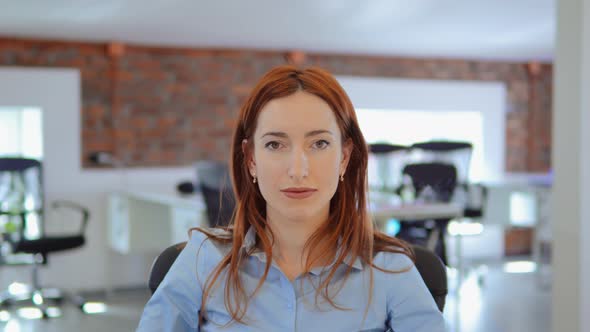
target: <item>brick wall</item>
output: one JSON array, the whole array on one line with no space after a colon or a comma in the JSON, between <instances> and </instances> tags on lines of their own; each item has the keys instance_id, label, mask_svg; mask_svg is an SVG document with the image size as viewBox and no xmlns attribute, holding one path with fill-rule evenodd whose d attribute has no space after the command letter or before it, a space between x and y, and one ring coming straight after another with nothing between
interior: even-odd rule
<instances>
[{"instance_id":1,"label":"brick wall","mask_svg":"<svg viewBox=\"0 0 590 332\"><path fill-rule=\"evenodd\" d=\"M270 51L186 49L161 48L127 45L11 39L0 39L0 66L72 67L80 69L82 80L82 146L81 157L85 166L90 167L84 158L89 152L100 150L113 152L129 166L185 165L203 159L226 160L228 154L234 118L250 89L259 77L269 69L285 62L285 53ZM508 89L506 138L507 144L506 168L510 171L544 171L550 167L552 67L548 64L533 68L523 63L489 62L440 59L421 59L323 54L307 54L304 65L319 65L337 75L347 75L426 79L504 81Z\"/></svg>"}]
</instances>

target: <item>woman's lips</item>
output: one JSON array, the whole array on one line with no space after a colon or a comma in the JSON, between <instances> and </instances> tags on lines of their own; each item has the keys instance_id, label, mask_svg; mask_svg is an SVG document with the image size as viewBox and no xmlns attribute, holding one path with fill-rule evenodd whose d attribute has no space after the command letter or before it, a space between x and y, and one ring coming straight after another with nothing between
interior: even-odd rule
<instances>
[{"instance_id":1,"label":"woman's lips","mask_svg":"<svg viewBox=\"0 0 590 332\"><path fill-rule=\"evenodd\" d=\"M282 193L286 196L293 199L304 199L309 197L313 195L316 191L317 190L303 190L305 191L297 190L292 190L294 191L288 190L283 190Z\"/></svg>"}]
</instances>

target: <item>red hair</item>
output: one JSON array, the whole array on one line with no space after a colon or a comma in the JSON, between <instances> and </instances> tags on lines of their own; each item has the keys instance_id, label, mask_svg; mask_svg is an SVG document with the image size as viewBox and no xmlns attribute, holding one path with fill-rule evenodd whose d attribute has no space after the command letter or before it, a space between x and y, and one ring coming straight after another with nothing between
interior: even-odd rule
<instances>
[{"instance_id":1,"label":"red hair","mask_svg":"<svg viewBox=\"0 0 590 332\"><path fill-rule=\"evenodd\" d=\"M336 308L340 309L328 294L328 287L338 268L349 255L352 263L359 257L365 266L374 267L385 272L402 272L385 270L372 264L375 252L385 251L405 254L413 260L414 256L412 250L405 242L375 230L367 209L367 173L368 147L361 132L352 103L344 90L333 76L326 71L318 68L301 69L288 65L273 68L258 82L240 111L233 138L230 165L233 189L236 197L236 205L231 226L227 229L233 232L231 237L218 236L203 229L196 228L213 240L232 245L231 249L209 276L205 284L200 316L202 322L207 298L222 272L227 268L227 277L225 281L225 305L233 320L242 323L249 301L257 292L266 280L271 264L271 259L266 260L264 273L253 293L246 295L239 276L239 269L248 254L241 250L245 235L249 228L253 227L257 234L256 247L264 251L267 257L272 257L272 242L266 231L266 203L259 190L257 185L252 182L247 164L248 156L242 148L242 140L247 139L250 152L253 147L252 138L256 129L257 119L264 106L271 100L291 95L301 90L314 95L325 101L333 111L342 136L342 142L352 141L352 149L344 181L339 183L336 193L331 200L328 220L314 232L305 245L308 253L316 252L326 252L312 261L308 254L304 271L309 271L318 260L325 259L330 251L320 247L320 242L325 243L332 249L341 248L327 277L316 290L316 299L320 295ZM372 291L373 283L373 273L371 268L370 273L371 279L370 286ZM349 265L343 284L352 270Z\"/></svg>"}]
</instances>

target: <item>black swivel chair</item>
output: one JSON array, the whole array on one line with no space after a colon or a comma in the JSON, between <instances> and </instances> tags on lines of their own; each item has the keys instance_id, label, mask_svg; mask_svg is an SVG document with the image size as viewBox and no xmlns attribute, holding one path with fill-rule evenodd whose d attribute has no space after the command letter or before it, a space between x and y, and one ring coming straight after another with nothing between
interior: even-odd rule
<instances>
[{"instance_id":1,"label":"black swivel chair","mask_svg":"<svg viewBox=\"0 0 590 332\"><path fill-rule=\"evenodd\" d=\"M393 190L401 183L401 171L404 164L407 160L407 155L408 147L405 146L387 143L374 143L369 145L369 174L373 174L376 176L376 180L371 180L370 187L373 189L382 191Z\"/></svg>"},{"instance_id":2,"label":"black swivel chair","mask_svg":"<svg viewBox=\"0 0 590 332\"><path fill-rule=\"evenodd\" d=\"M459 183L469 183L468 177L473 149L473 145L469 142L457 141L445 141L431 140L412 144L411 151L419 153L420 157L414 162L436 162L452 164L456 167L457 177Z\"/></svg>"},{"instance_id":3,"label":"black swivel chair","mask_svg":"<svg viewBox=\"0 0 590 332\"><path fill-rule=\"evenodd\" d=\"M413 246L416 259L416 266L421 276L434 299L441 313L444 308L448 291L446 269L439 257L431 251L425 248L418 246ZM148 286L152 294L154 293L176 259L185 246L187 242L181 242L165 249L154 261L150 270L148 282Z\"/></svg>"},{"instance_id":4,"label":"black swivel chair","mask_svg":"<svg viewBox=\"0 0 590 332\"><path fill-rule=\"evenodd\" d=\"M434 299L440 311L443 312L446 300L446 296L448 293L448 287L446 269L445 265L437 255L431 251L421 246L414 245L413 248L416 260L416 267Z\"/></svg>"},{"instance_id":5,"label":"black swivel chair","mask_svg":"<svg viewBox=\"0 0 590 332\"><path fill-rule=\"evenodd\" d=\"M181 194L194 194L197 189L201 192L205 206L210 227L228 226L232 218L235 206L235 196L233 191L229 174L229 169L227 164L215 161L200 161L195 165L197 170L198 180L196 185L192 182L188 181L178 184L177 189Z\"/></svg>"},{"instance_id":6,"label":"black swivel chair","mask_svg":"<svg viewBox=\"0 0 590 332\"><path fill-rule=\"evenodd\" d=\"M446 203L450 202L457 186L457 174L455 166L451 164L436 162L422 163L409 164L405 166L402 172L410 178L415 195L418 199L426 195L426 190L430 190L432 195L428 198L434 202ZM427 242L431 241L434 235L435 241L434 250L447 265L446 248L444 240L444 236L449 219L440 220L426 220L402 221L398 237L399 237L411 243L427 246Z\"/></svg>"},{"instance_id":7,"label":"black swivel chair","mask_svg":"<svg viewBox=\"0 0 590 332\"><path fill-rule=\"evenodd\" d=\"M481 184L463 184L461 186L466 196L464 200L465 207L463 215L466 218L478 219L483 217L485 213L487 203L488 195L488 188Z\"/></svg>"},{"instance_id":8,"label":"black swivel chair","mask_svg":"<svg viewBox=\"0 0 590 332\"><path fill-rule=\"evenodd\" d=\"M232 217L235 205L235 199L231 187L215 188L210 187L203 183L200 183L200 188L205 204L210 227L228 226Z\"/></svg>"},{"instance_id":9,"label":"black swivel chair","mask_svg":"<svg viewBox=\"0 0 590 332\"><path fill-rule=\"evenodd\" d=\"M148 278L148 286L152 294L154 293L176 259L180 253L186 246L186 242L181 242L170 246L157 256L151 266Z\"/></svg>"},{"instance_id":10,"label":"black swivel chair","mask_svg":"<svg viewBox=\"0 0 590 332\"><path fill-rule=\"evenodd\" d=\"M226 163L214 161L201 161L196 164L198 179L198 186L203 196L209 221L210 227L223 226L227 226L231 220L235 205L235 199L231 183L229 171L229 167Z\"/></svg>"},{"instance_id":11,"label":"black swivel chair","mask_svg":"<svg viewBox=\"0 0 590 332\"><path fill-rule=\"evenodd\" d=\"M59 301L67 297L82 309L84 302L80 297L53 290L54 296L49 296L50 290L41 287L38 275L39 264L47 264L49 254L61 251L70 250L82 247L85 243L85 232L89 217L88 209L71 202L57 201L52 204L52 208L67 208L75 210L81 214L81 222L79 231L72 234L46 235L43 230L43 220L44 212L43 199L42 164L38 160L23 158L0 158L0 217L4 226L3 237L6 242L10 244L11 253L7 255L22 254L28 254L33 255L32 290L26 294L12 294L7 291L0 294L0 305L8 305L21 300L31 300L42 312L44 318L48 318L46 300L50 298ZM41 233L37 238L27 238L26 233L27 227L33 227L28 223L36 221ZM2 264L10 264L7 256L1 256Z\"/></svg>"}]
</instances>

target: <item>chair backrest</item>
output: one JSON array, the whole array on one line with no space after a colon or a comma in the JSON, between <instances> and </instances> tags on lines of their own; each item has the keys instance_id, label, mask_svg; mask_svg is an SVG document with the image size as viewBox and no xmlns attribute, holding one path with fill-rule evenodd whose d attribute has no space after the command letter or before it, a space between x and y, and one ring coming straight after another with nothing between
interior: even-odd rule
<instances>
[{"instance_id":1,"label":"chair backrest","mask_svg":"<svg viewBox=\"0 0 590 332\"><path fill-rule=\"evenodd\" d=\"M210 227L221 226L227 226L230 222L235 206L235 199L230 178L228 165L224 163L213 161L201 161L196 164L198 179L198 186L203 196Z\"/></svg>"},{"instance_id":2,"label":"chair backrest","mask_svg":"<svg viewBox=\"0 0 590 332\"><path fill-rule=\"evenodd\" d=\"M481 184L466 184L463 186L465 193L465 207L464 211L463 216L467 218L481 218L485 214L486 210L487 201L488 195L488 188Z\"/></svg>"},{"instance_id":3,"label":"chair backrest","mask_svg":"<svg viewBox=\"0 0 590 332\"><path fill-rule=\"evenodd\" d=\"M423 247L414 245L413 248L416 259L416 266L421 276L435 301L440 311L442 312L444 308L448 291L446 268L442 261L437 254Z\"/></svg>"},{"instance_id":4,"label":"chair backrest","mask_svg":"<svg viewBox=\"0 0 590 332\"><path fill-rule=\"evenodd\" d=\"M416 266L421 276L434 299L441 313L445 307L446 296L448 292L447 283L446 267L435 253L425 248L418 246L412 246L416 257ZM154 261L150 270L148 282L148 286L152 294L154 293L170 268L180 253L186 245L186 242L181 242L166 248Z\"/></svg>"},{"instance_id":5,"label":"chair backrest","mask_svg":"<svg viewBox=\"0 0 590 332\"><path fill-rule=\"evenodd\" d=\"M394 189L401 184L402 175L401 172L403 167L407 162L407 155L408 147L400 145L385 143L375 143L369 144L368 169L369 178L368 180L371 188L383 190Z\"/></svg>"},{"instance_id":6,"label":"chair backrest","mask_svg":"<svg viewBox=\"0 0 590 332\"><path fill-rule=\"evenodd\" d=\"M205 204L210 227L226 226L230 223L235 206L235 200L233 192L231 188L213 188L206 185L204 183L200 183L200 188Z\"/></svg>"},{"instance_id":7,"label":"chair backrest","mask_svg":"<svg viewBox=\"0 0 590 332\"><path fill-rule=\"evenodd\" d=\"M402 172L410 177L415 190L416 197L428 186L435 192L437 201L444 202L449 202L451 199L457 185L457 174L455 166L451 164L435 162L429 163L415 163L406 165Z\"/></svg>"},{"instance_id":8,"label":"chair backrest","mask_svg":"<svg viewBox=\"0 0 590 332\"><path fill-rule=\"evenodd\" d=\"M28 201L26 209L29 210L33 209L40 210L43 204L42 169L41 161L25 158L14 158L0 157L0 209L9 210L7 209L16 210L25 209L25 200ZM32 202L33 207L29 206Z\"/></svg>"},{"instance_id":9,"label":"chair backrest","mask_svg":"<svg viewBox=\"0 0 590 332\"><path fill-rule=\"evenodd\" d=\"M4 227L4 232L10 234L12 240L21 240L24 236L24 231L27 226L32 227L36 227L42 234L43 230L43 213L44 205L43 190L42 165L40 161L34 159L15 157L0 157L0 219ZM37 225L27 225L27 223L34 223Z\"/></svg>"},{"instance_id":10,"label":"chair backrest","mask_svg":"<svg viewBox=\"0 0 590 332\"><path fill-rule=\"evenodd\" d=\"M186 246L186 242L181 242L171 246L167 248L161 253L156 258L152 264L149 275L148 282L148 286L152 294L154 293L176 259L180 253L184 248Z\"/></svg>"},{"instance_id":11,"label":"chair backrest","mask_svg":"<svg viewBox=\"0 0 590 332\"><path fill-rule=\"evenodd\" d=\"M468 182L471 160L473 150L473 146L470 142L456 141L442 141L432 140L434 141L421 142L412 144L411 148L413 152L418 152L418 159L413 162L440 162L453 164L457 170L457 176L460 182Z\"/></svg>"}]
</instances>

